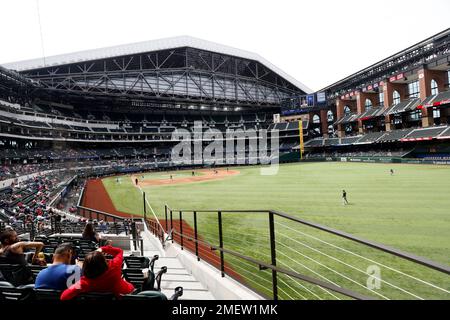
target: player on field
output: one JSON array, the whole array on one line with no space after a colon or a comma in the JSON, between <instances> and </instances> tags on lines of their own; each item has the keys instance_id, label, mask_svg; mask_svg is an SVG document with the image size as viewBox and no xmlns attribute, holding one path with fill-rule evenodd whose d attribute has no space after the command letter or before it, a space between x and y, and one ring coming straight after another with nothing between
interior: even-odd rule
<instances>
[{"instance_id":1,"label":"player on field","mask_svg":"<svg viewBox=\"0 0 450 320\"><path fill-rule=\"evenodd\" d=\"M391 176L394 175L394 170L392 169L390 169L390 174Z\"/></svg>"},{"instance_id":2,"label":"player on field","mask_svg":"<svg viewBox=\"0 0 450 320\"><path fill-rule=\"evenodd\" d=\"M349 204L347 200L347 194L345 190L342 190L342 201L343 205L347 205Z\"/></svg>"}]
</instances>

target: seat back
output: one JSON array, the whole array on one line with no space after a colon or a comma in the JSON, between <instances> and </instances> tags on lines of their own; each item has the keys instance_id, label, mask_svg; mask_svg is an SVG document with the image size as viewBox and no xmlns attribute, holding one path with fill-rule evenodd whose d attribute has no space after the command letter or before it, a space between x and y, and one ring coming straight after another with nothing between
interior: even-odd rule
<instances>
[{"instance_id":1,"label":"seat back","mask_svg":"<svg viewBox=\"0 0 450 320\"><path fill-rule=\"evenodd\" d=\"M47 266L31 265L27 267L31 270L33 277L33 279L36 280L36 278L40 271L42 271L42 270L47 268Z\"/></svg>"},{"instance_id":2,"label":"seat back","mask_svg":"<svg viewBox=\"0 0 450 320\"><path fill-rule=\"evenodd\" d=\"M0 281L6 281L10 283L15 286L25 285L33 282L33 274L27 266L25 266L14 264L0 264Z\"/></svg>"},{"instance_id":3,"label":"seat back","mask_svg":"<svg viewBox=\"0 0 450 320\"><path fill-rule=\"evenodd\" d=\"M150 262L149 258L145 257L140 257L128 256L123 258L127 268L132 269L142 269L149 268Z\"/></svg>"},{"instance_id":4,"label":"seat back","mask_svg":"<svg viewBox=\"0 0 450 320\"><path fill-rule=\"evenodd\" d=\"M158 291L143 291L137 294L130 294L122 296L123 300L126 300L144 301L151 300L157 300L161 301L167 300L167 297L162 293Z\"/></svg>"},{"instance_id":5,"label":"seat back","mask_svg":"<svg viewBox=\"0 0 450 320\"><path fill-rule=\"evenodd\" d=\"M95 292L91 292L89 293L84 293L78 296L77 296L76 300L91 301L97 300L106 301L114 300L115 298L114 294L110 293Z\"/></svg>"},{"instance_id":6,"label":"seat back","mask_svg":"<svg viewBox=\"0 0 450 320\"><path fill-rule=\"evenodd\" d=\"M0 301L26 301L30 300L34 298L34 294L33 289L34 285L28 285L19 287L15 287L15 286L8 282L0 281Z\"/></svg>"},{"instance_id":7,"label":"seat back","mask_svg":"<svg viewBox=\"0 0 450 320\"><path fill-rule=\"evenodd\" d=\"M45 300L60 300L60 298L62 291L58 290L48 289L34 289L35 296L36 300L40 300L38 301Z\"/></svg>"},{"instance_id":8,"label":"seat back","mask_svg":"<svg viewBox=\"0 0 450 320\"><path fill-rule=\"evenodd\" d=\"M137 290L142 291L149 290L153 290L155 277L153 273L150 271L148 273L148 277L146 277L141 269L128 269L128 268L122 270L123 277L124 277L126 281L130 282Z\"/></svg>"}]
</instances>

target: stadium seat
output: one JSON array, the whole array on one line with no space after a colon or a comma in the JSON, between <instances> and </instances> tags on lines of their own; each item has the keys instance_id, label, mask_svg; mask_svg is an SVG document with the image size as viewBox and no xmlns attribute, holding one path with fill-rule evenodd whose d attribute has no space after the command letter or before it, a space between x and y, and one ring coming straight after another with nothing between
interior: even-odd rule
<instances>
[{"instance_id":1,"label":"stadium seat","mask_svg":"<svg viewBox=\"0 0 450 320\"><path fill-rule=\"evenodd\" d=\"M32 283L34 282L33 275L29 268L25 266L13 264L0 264L0 281L6 281L10 283L15 286L18 286Z\"/></svg>"},{"instance_id":2,"label":"stadium seat","mask_svg":"<svg viewBox=\"0 0 450 320\"><path fill-rule=\"evenodd\" d=\"M124 257L124 262L127 268L130 269L142 269L149 268L153 271L155 261L159 259L159 255L154 255L152 259L151 260L147 257L142 257L128 256Z\"/></svg>"},{"instance_id":3,"label":"stadium seat","mask_svg":"<svg viewBox=\"0 0 450 320\"><path fill-rule=\"evenodd\" d=\"M98 301L96 300L105 301L114 300L115 298L114 294L110 293L96 292L88 292L90 293L85 293L81 294L75 298L75 300L90 301Z\"/></svg>"},{"instance_id":4,"label":"stadium seat","mask_svg":"<svg viewBox=\"0 0 450 320\"><path fill-rule=\"evenodd\" d=\"M130 294L122 296L123 300L143 301L150 300L167 300L167 297L162 293L158 291L143 291L136 294ZM171 296L169 300L176 300L183 295L183 288L181 287L177 287L173 290L175 291L173 295Z\"/></svg>"},{"instance_id":5,"label":"stadium seat","mask_svg":"<svg viewBox=\"0 0 450 320\"><path fill-rule=\"evenodd\" d=\"M40 271L42 271L42 270L47 268L47 266L34 265L30 265L29 268L31 270L33 277L34 280L36 280L36 278Z\"/></svg>"},{"instance_id":6,"label":"stadium seat","mask_svg":"<svg viewBox=\"0 0 450 320\"><path fill-rule=\"evenodd\" d=\"M12 284L8 282L4 281L0 281L0 301L6 302L7 301L26 301L34 299L34 290L33 292L34 285L32 284L16 287Z\"/></svg>"},{"instance_id":7,"label":"stadium seat","mask_svg":"<svg viewBox=\"0 0 450 320\"><path fill-rule=\"evenodd\" d=\"M60 298L62 291L50 289L34 289L34 291L35 299L39 301L46 300L60 300Z\"/></svg>"}]
</instances>

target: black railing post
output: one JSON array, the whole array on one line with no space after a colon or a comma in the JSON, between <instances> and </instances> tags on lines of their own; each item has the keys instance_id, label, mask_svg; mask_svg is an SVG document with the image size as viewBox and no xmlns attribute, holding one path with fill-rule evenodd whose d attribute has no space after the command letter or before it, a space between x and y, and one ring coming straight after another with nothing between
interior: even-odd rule
<instances>
[{"instance_id":1,"label":"black railing post","mask_svg":"<svg viewBox=\"0 0 450 320\"><path fill-rule=\"evenodd\" d=\"M141 237L140 241L141 251L140 249L141 253L141 256L144 256L144 249L143 240Z\"/></svg>"},{"instance_id":2,"label":"black railing post","mask_svg":"<svg viewBox=\"0 0 450 320\"><path fill-rule=\"evenodd\" d=\"M276 266L276 257L275 236L274 215L272 211L269 211L269 225L270 239L271 259L271 263L275 268ZM277 271L274 269L272 269L272 278L273 294L273 298L274 300L278 300L278 296L277 277Z\"/></svg>"},{"instance_id":3,"label":"black railing post","mask_svg":"<svg viewBox=\"0 0 450 320\"><path fill-rule=\"evenodd\" d=\"M171 233L172 243L174 242L173 227L173 212L171 208L170 210L170 225Z\"/></svg>"},{"instance_id":4,"label":"black railing post","mask_svg":"<svg viewBox=\"0 0 450 320\"><path fill-rule=\"evenodd\" d=\"M132 234L133 244L135 252L137 248L137 235L136 224L134 220L134 218L132 218L131 226Z\"/></svg>"},{"instance_id":5,"label":"black railing post","mask_svg":"<svg viewBox=\"0 0 450 320\"><path fill-rule=\"evenodd\" d=\"M197 257L197 260L200 261L200 258L198 252L198 240L197 223L197 212L195 211L193 212L194 218L194 230L195 248L195 253Z\"/></svg>"},{"instance_id":6,"label":"black railing post","mask_svg":"<svg viewBox=\"0 0 450 320\"><path fill-rule=\"evenodd\" d=\"M147 221L146 204L146 196L144 191L143 193L143 209L144 217L144 221Z\"/></svg>"},{"instance_id":7,"label":"black railing post","mask_svg":"<svg viewBox=\"0 0 450 320\"><path fill-rule=\"evenodd\" d=\"M223 239L222 220L222 215L221 211L218 211L218 219L219 237L219 243L220 249L223 249ZM224 262L224 254L222 250L220 250L220 255L221 273L222 277L225 277Z\"/></svg>"},{"instance_id":8,"label":"black railing post","mask_svg":"<svg viewBox=\"0 0 450 320\"><path fill-rule=\"evenodd\" d=\"M180 240L181 250L185 249L184 248L183 245L183 235L182 218L182 212L180 209L179 214L179 222L180 236Z\"/></svg>"},{"instance_id":9,"label":"black railing post","mask_svg":"<svg viewBox=\"0 0 450 320\"><path fill-rule=\"evenodd\" d=\"M165 218L166 232L168 231L168 220L167 209L167 205L165 205Z\"/></svg>"}]
</instances>

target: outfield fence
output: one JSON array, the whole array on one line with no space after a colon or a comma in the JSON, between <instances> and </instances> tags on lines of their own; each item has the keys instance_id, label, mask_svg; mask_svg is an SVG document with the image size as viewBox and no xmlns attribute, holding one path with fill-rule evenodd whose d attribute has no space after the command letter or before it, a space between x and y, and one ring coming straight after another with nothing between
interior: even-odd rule
<instances>
[{"instance_id":1,"label":"outfield fence","mask_svg":"<svg viewBox=\"0 0 450 320\"><path fill-rule=\"evenodd\" d=\"M272 210L206 210L174 209L166 205L163 213L157 215L152 211L146 219L149 230L155 234L164 246L168 241L175 242L184 250L192 252L196 257L218 269L223 277L228 276L238 281L268 299L387 299L450 299L450 267L388 246L371 241L281 212ZM143 193L145 206L150 207ZM239 226L243 223L247 226L244 230ZM239 218L239 224L234 223Z\"/></svg>"}]
</instances>

